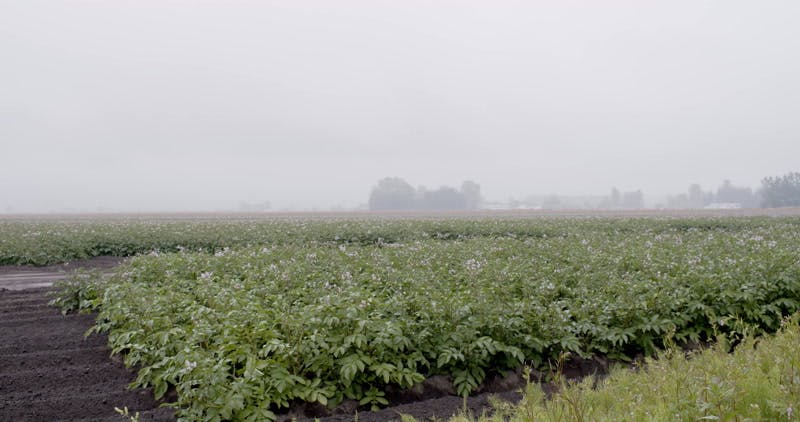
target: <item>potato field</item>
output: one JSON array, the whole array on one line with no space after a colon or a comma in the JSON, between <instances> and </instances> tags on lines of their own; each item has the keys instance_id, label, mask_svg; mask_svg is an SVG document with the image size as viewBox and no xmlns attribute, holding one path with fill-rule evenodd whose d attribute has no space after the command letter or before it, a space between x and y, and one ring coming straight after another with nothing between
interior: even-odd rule
<instances>
[{"instance_id":1,"label":"potato field","mask_svg":"<svg viewBox=\"0 0 800 422\"><path fill-rule=\"evenodd\" d=\"M92 332L106 333L111 350L139 372L131 387L151 387L155 397L171 403L181 421L275 420L301 406L339 407L348 403L362 411L384 407L402 391L412 391L430 378L449 379L454 395L470 396L491 380L524 367L545 372L567 352L578 359L597 357L622 363L653 355L665 347L695 348L712 342L721 335L734 340L778 331L784 319L800 310L800 217L639 218L472 218L408 219L131 219L0 220L0 265L45 265L98 256L132 256L107 275L85 275L60 283L53 303L64 311L89 311L97 313Z\"/></svg>"}]
</instances>

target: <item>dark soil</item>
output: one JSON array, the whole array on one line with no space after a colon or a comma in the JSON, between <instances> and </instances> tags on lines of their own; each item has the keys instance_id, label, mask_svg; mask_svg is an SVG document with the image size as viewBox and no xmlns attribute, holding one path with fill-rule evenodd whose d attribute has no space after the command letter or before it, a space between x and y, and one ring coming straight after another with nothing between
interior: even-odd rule
<instances>
[{"instance_id":1,"label":"dark soil","mask_svg":"<svg viewBox=\"0 0 800 422\"><path fill-rule=\"evenodd\" d=\"M47 288L17 290L0 290L0 367L0 421L45 421L68 420L97 421L121 421L126 420L115 412L114 407L123 407L142 412L142 421L174 421L171 409L158 409L151 392L146 390L130 391L127 386L135 377L135 373L126 369L120 361L111 359L106 336L94 335L84 339L84 334L93 322L93 315L61 315L59 310L48 306Z\"/></svg>"},{"instance_id":2,"label":"dark soil","mask_svg":"<svg viewBox=\"0 0 800 422\"><path fill-rule=\"evenodd\" d=\"M358 422L376 422L400 420L402 415L412 416L421 421L436 420L446 420L451 417L465 412L477 417L485 413L489 415L492 411L490 399L492 397L497 400L515 403L522 399L522 394L517 391L499 393L485 393L470 397L465 401L462 397L447 396L404 404L400 404L373 412L358 411ZM319 418L320 422L346 422L353 421L356 413L352 413ZM314 420L298 418L298 420Z\"/></svg>"},{"instance_id":3,"label":"dark soil","mask_svg":"<svg viewBox=\"0 0 800 422\"><path fill-rule=\"evenodd\" d=\"M113 409L127 406L131 413L140 412L142 421L175 421L172 409L158 407L151 390L143 389L131 391L126 386L135 379L135 371L126 369L118 357L111 358L106 336L94 334L85 339L84 334L94 323L94 315L71 314L63 316L58 309L48 306L50 287L26 288L25 281L13 277L32 273L41 274L28 285L38 286L75 268L110 269L123 259L114 257L102 257L89 260L47 267L0 266L0 389L0 421L127 421ZM279 416L285 420L308 420L316 418L326 422L352 421L356 417L363 422L399 420L401 415L410 415L420 420L445 419L465 411L477 416L491 412L490 396L502 401L517 402L521 399L520 391L525 385L520 371L492 377L479 388L478 394L465 400L456 395L448 378L441 376L430 378L413 390L389 392L390 407L373 412L358 407L357 403L349 401L332 410L320 406L299 404L289 412ZM606 372L609 364L601 359L569 361L564 368L565 375L570 378ZM3 289L3 279L16 281L9 287L16 290ZM542 374L534 373L531 378L536 379ZM545 390L552 390L551 386L545 385Z\"/></svg>"},{"instance_id":4,"label":"dark soil","mask_svg":"<svg viewBox=\"0 0 800 422\"><path fill-rule=\"evenodd\" d=\"M490 377L478 388L476 394L465 399L456 395L448 377L438 376L428 379L411 391L388 392L387 396L392 406L374 412L357 408L357 403L346 403L332 410L313 406L299 406L289 413L281 416L286 420L296 417L300 421L318 419L323 422L338 422L353 421L357 409L359 422L399 421L402 415L412 416L419 420L445 420L452 416L466 413L476 417L493 413L493 402L505 402L515 404L522 400L522 391L527 383L520 370L502 375L498 374ZM608 374L610 362L601 356L590 359L573 358L564 363L561 374L567 379L573 380L592 375L603 376ZM529 375L530 382L540 382L542 388L548 396L556 390L555 384L547 382L545 374L533 369Z\"/></svg>"}]
</instances>

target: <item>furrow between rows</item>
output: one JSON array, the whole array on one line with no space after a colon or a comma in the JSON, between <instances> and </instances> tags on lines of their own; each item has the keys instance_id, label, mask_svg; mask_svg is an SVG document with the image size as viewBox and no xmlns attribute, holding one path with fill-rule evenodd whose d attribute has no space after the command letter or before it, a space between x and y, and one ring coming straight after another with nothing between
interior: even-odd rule
<instances>
[{"instance_id":1,"label":"furrow between rows","mask_svg":"<svg viewBox=\"0 0 800 422\"><path fill-rule=\"evenodd\" d=\"M48 324L55 324L66 319L66 316L62 315L54 309L53 312L49 312L36 315L25 315L24 313L20 315L16 314L4 315L3 319L0 319L0 328L7 327L18 330L28 328L27 326L37 326L43 323Z\"/></svg>"},{"instance_id":2,"label":"furrow between rows","mask_svg":"<svg viewBox=\"0 0 800 422\"><path fill-rule=\"evenodd\" d=\"M61 313L57 309L53 307L48 305L48 302L42 301L44 302L32 303L23 303L8 305L0 305L0 316L4 313L13 313L18 314L26 312L39 311L47 311L51 313L54 311Z\"/></svg>"},{"instance_id":3,"label":"furrow between rows","mask_svg":"<svg viewBox=\"0 0 800 422\"><path fill-rule=\"evenodd\" d=\"M0 420L29 421L54 420L54 413L57 420L74 420L86 418L107 417L115 415L114 407L127 407L132 410L143 410L154 409L157 405L149 390L128 391L125 384L115 380L84 386L75 386L58 390L41 391L27 390L12 394L0 395Z\"/></svg>"},{"instance_id":4,"label":"furrow between rows","mask_svg":"<svg viewBox=\"0 0 800 422\"><path fill-rule=\"evenodd\" d=\"M0 372L0 396L16 394L21 391L34 392L45 394L55 391L93 385L100 379L107 375L117 378L126 378L133 379L132 373L120 367L114 362L110 360L105 362L89 364L85 362L70 364L65 364L58 367L47 366L43 367L23 367L19 370Z\"/></svg>"},{"instance_id":5,"label":"furrow between rows","mask_svg":"<svg viewBox=\"0 0 800 422\"><path fill-rule=\"evenodd\" d=\"M18 353L0 353L0 374L9 371L23 370L33 368L39 368L60 367L66 365L71 365L77 362L94 365L112 361L118 362L121 360L117 357L109 358L110 350L104 345L100 345L92 346L88 345L85 347L71 348Z\"/></svg>"}]
</instances>

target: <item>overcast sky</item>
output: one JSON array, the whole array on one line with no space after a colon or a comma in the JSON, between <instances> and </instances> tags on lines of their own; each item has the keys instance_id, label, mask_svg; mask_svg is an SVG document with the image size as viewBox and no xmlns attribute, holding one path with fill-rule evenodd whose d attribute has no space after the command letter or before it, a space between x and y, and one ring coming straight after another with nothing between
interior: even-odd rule
<instances>
[{"instance_id":1,"label":"overcast sky","mask_svg":"<svg viewBox=\"0 0 800 422\"><path fill-rule=\"evenodd\" d=\"M535 194L607 194L613 185L622 190L643 189L649 203L667 194L683 192L691 182L715 189L726 177L738 185L757 187L762 178L800 169L800 0L643 1L639 0L461 1L450 0L274 1L114 1L0 0L0 211L43 212L68 209L154 211L235 209L240 202L272 201L273 208L309 209L365 204L371 187L383 176L401 176L415 186L458 185L467 178L479 183L487 200L505 200Z\"/></svg>"}]
</instances>

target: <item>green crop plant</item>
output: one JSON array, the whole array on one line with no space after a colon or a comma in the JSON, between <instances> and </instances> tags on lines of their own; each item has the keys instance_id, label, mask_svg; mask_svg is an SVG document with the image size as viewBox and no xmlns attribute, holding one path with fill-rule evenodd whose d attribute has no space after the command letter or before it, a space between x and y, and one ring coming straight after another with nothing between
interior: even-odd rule
<instances>
[{"instance_id":1,"label":"green crop plant","mask_svg":"<svg viewBox=\"0 0 800 422\"><path fill-rule=\"evenodd\" d=\"M796 413L800 402L800 326L797 315L790 319L784 319L778 334L755 338L746 334L731 354L724 335L712 348L687 353L680 349L671 348L658 354L658 358L649 358L634 370L627 367L617 367L606 377L600 380L590 377L580 381L570 381L556 377L557 391L549 397L536 382L528 384L521 402L515 405L496 401L493 415L474 416L466 414L451 418L449 422L492 421L520 422L583 421L700 421L713 420L736 421L791 421L797 419Z\"/></svg>"},{"instance_id":2,"label":"green crop plant","mask_svg":"<svg viewBox=\"0 0 800 422\"><path fill-rule=\"evenodd\" d=\"M48 265L99 256L131 256L139 254L187 251L217 252L227 247L316 243L354 245L388 245L421 240L453 240L510 238L520 240L549 240L554 238L581 236L585 233L619 238L625 234L657 236L661 234L756 234L775 231L797 232L800 222L798 217L774 218L759 217L741 218L564 218L539 218L517 219L492 217L474 218L383 219L379 218L300 218L278 217L250 218L232 216L226 217L138 217L109 216L100 218L99 217L0 218L0 265ZM635 269L637 262L627 262L628 268Z\"/></svg>"},{"instance_id":3,"label":"green crop plant","mask_svg":"<svg viewBox=\"0 0 800 422\"><path fill-rule=\"evenodd\" d=\"M670 342L687 345L726 335L733 341L778 330L784 317L800 310L800 233L797 219L703 219L689 220L555 219L551 220L249 221L179 221L115 223L100 222L95 233L124 238L128 230L149 232L152 238L131 236L144 253L157 244L159 252L143 254L121 265L110 278L81 278L65 284L54 302L67 310L93 310L99 312L93 331L108 333L111 349L140 370L133 386L151 387L160 399L173 387L178 394L174 404L182 420L269 420L299 401L332 406L351 398L368 408L388 404L387 392L410 388L433 375L448 375L461 396L473 392L487 377L527 365L541 368L566 352L582 356L599 355L625 360L640 354L652 355ZM708 390L710 403L718 403L724 390ZM89 223L80 222L80 234L91 232ZM570 399L577 407L583 396Z\"/></svg>"}]
</instances>

